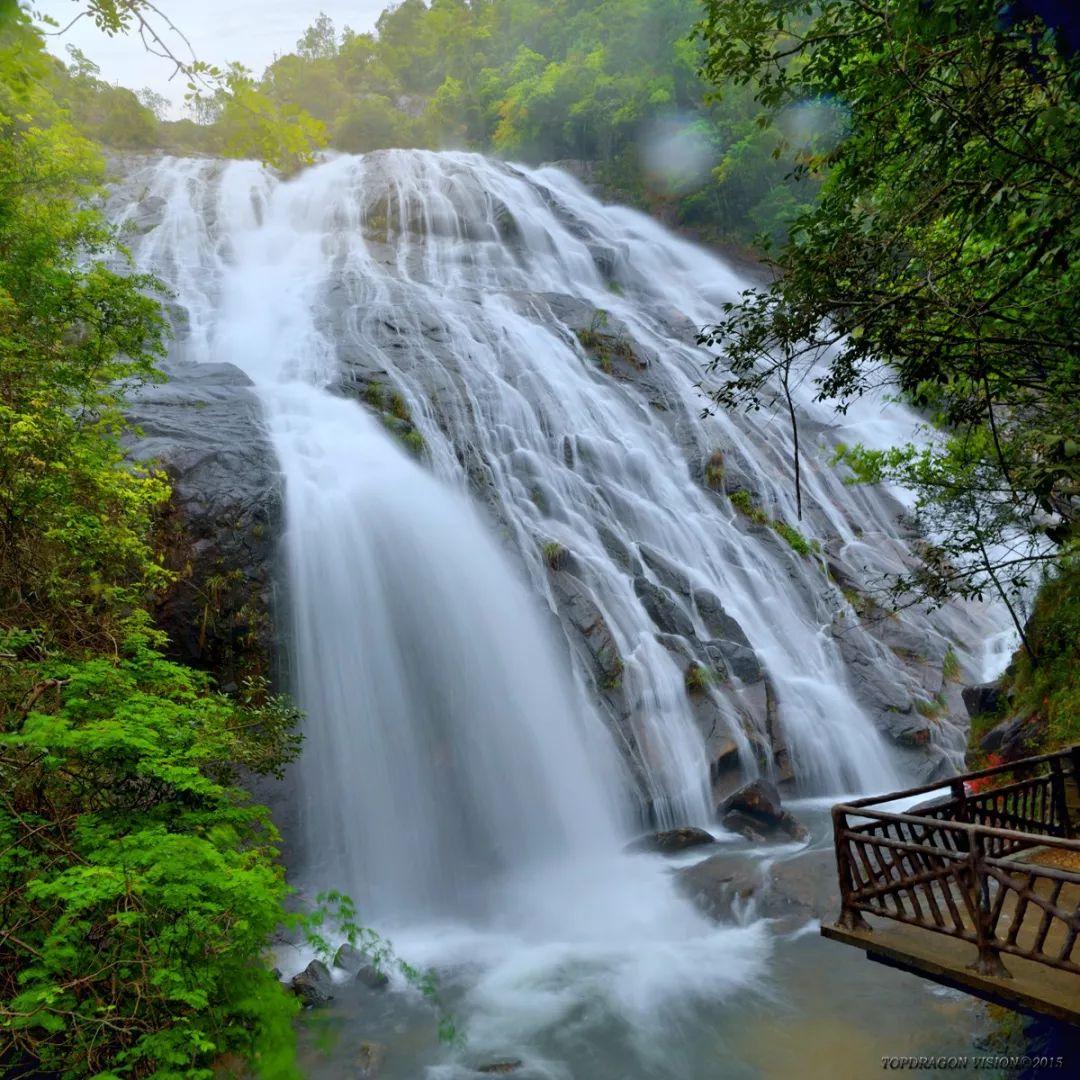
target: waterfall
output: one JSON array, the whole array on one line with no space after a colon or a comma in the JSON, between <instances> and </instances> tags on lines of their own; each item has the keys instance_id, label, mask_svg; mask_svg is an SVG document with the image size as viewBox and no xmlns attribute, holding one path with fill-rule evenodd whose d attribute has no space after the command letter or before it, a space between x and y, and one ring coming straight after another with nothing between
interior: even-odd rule
<instances>
[{"instance_id":1,"label":"waterfall","mask_svg":"<svg viewBox=\"0 0 1080 1080\"><path fill-rule=\"evenodd\" d=\"M185 316L171 362L228 361L246 371L260 393L285 482L294 690L309 716L301 784L312 861L354 883L377 877L391 906L467 904L477 878L571 845L603 848L621 830L628 769L658 822L708 824L713 813L710 777L718 753L736 754L745 772L774 768L769 755L780 749L804 791L829 792L880 787L898 779L885 743L855 692L840 633L846 603L820 558L794 549L766 523L796 523L786 430L777 418L701 415L701 354L693 338L745 284L723 263L631 210L603 206L561 171L522 169L469 154L389 151L329 160L284 183L255 163L152 159L131 170L124 187L128 218L151 207L152 224L132 241L139 261L171 284ZM805 537L881 573L902 565L907 549L894 537L897 505L888 493L851 489L813 457L804 464ZM911 430L912 418L896 406L874 406L839 426L803 385L798 402L817 457L835 440L895 438ZM715 460L729 490L752 492L761 512L749 522L701 471ZM854 625L845 631L874 664L901 670L898 659ZM394 434L424 448L422 465ZM709 674L688 694L693 665Z\"/></svg>"},{"instance_id":2,"label":"waterfall","mask_svg":"<svg viewBox=\"0 0 1080 1080\"><path fill-rule=\"evenodd\" d=\"M697 334L747 284L721 261L628 209L604 206L562 171L516 167L470 154L391 151L330 159L285 182L255 163L146 158L129 161L111 202L139 265L169 283L176 334L169 365L229 362L246 372L259 395L285 487L286 641L293 691L306 716L297 787L302 834L291 874L307 888L345 888L413 961L483 970L467 991L474 1045L515 1048L541 1030L571 1039L579 1023L629 1023L630 1050L613 1051L594 1075L696 1076L714 1038L707 1016L684 1049L664 1034L668 1007L684 999L712 1002L758 981L771 949L764 921L717 927L677 894L663 865L619 850L641 820L716 828L715 803L730 779L765 771L818 795L898 785L897 758L877 729L882 715L917 716L902 703L949 644L975 672L993 615L974 608L904 614L872 633L853 614L856 587L904 566L911 553L897 530L898 499L888 491L851 488L823 461L839 439L887 445L907 438L915 420L900 407L873 402L839 420L814 401L811 385L796 389L804 434L804 521L796 522L787 427L767 414L703 416ZM963 734L943 718L913 752L930 769L958 752ZM787 543L777 523L799 527L805 543Z\"/></svg>"}]
</instances>

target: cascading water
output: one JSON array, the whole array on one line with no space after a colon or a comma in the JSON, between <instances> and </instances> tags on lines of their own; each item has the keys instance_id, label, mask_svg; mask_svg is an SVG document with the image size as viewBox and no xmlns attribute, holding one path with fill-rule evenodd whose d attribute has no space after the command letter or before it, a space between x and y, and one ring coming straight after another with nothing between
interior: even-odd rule
<instances>
[{"instance_id":1,"label":"cascading water","mask_svg":"<svg viewBox=\"0 0 1080 1080\"><path fill-rule=\"evenodd\" d=\"M421 958L486 965L469 1001L495 1027L469 1033L492 1046L575 1016L582 984L640 1027L680 997L716 998L756 977L769 952L764 924L716 928L676 895L664 871L648 859L617 854L629 831L630 773L660 824L711 823L715 746L732 747L746 771L774 767L771 751L783 744L798 783L817 793L880 787L898 779L884 741L855 697L834 625L843 600L820 564L746 521L694 471L712 459L759 500L765 519L795 521L784 429L728 416L700 419L701 356L693 336L742 285L724 265L633 212L602 206L559 171L519 169L471 155L397 151L328 161L285 183L253 163L152 160L130 170L120 196L130 217L152 205L153 222L131 241L140 264L168 281L185 316L171 362L227 361L243 369L258 389L284 480L293 689L308 718L299 777L304 884L347 888ZM889 496L850 489L811 461L805 475L806 531L879 572L903 564ZM863 442L884 423L911 428L896 409L839 434ZM647 1075L700 1076L668 1048ZM833 421L803 393L804 423L820 434ZM688 694L687 673L700 657L718 671ZM422 466L388 427L423 442ZM864 639L873 663L890 664L884 648ZM473 508L469 490L487 502L487 516ZM420 928L451 918L434 936ZM651 1053L645 1037L633 1060Z\"/></svg>"}]
</instances>

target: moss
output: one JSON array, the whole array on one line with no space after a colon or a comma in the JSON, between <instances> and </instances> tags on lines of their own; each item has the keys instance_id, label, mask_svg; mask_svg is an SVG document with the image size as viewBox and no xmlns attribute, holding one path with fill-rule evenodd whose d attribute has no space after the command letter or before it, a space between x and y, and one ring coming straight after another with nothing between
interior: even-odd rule
<instances>
[{"instance_id":1,"label":"moss","mask_svg":"<svg viewBox=\"0 0 1080 1080\"><path fill-rule=\"evenodd\" d=\"M615 652L607 666L609 670L606 678L601 684L601 689L608 690L618 689L622 683L622 677L624 670L624 664L622 658Z\"/></svg>"},{"instance_id":2,"label":"moss","mask_svg":"<svg viewBox=\"0 0 1080 1080\"><path fill-rule=\"evenodd\" d=\"M729 498L732 504L737 510L756 524L768 526L769 520L767 516L754 502L749 492L744 489L737 489L730 494Z\"/></svg>"}]
</instances>

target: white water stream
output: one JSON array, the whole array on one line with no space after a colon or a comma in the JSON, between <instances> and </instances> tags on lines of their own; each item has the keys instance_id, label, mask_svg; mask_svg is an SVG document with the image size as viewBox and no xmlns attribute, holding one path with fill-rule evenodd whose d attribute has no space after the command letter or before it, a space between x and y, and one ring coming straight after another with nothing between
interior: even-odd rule
<instances>
[{"instance_id":1,"label":"white water stream","mask_svg":"<svg viewBox=\"0 0 1080 1080\"><path fill-rule=\"evenodd\" d=\"M154 204L154 224L132 241L139 263L168 280L187 319L172 362L232 362L252 378L284 478L293 689L308 718L299 775L304 885L341 887L358 897L364 917L394 931L400 951L425 962L476 969L463 1002L473 1046L514 1048L561 1024L627 1024L644 1075L691 1076L660 1036L679 1008L758 981L771 951L764 923L717 927L679 897L656 859L618 853L633 827L628 773L589 686L588 664L561 638L543 545L555 542L572 555L575 575L590 591L618 648L624 727L659 821L711 823L707 749L686 691L683 662L658 637L640 583L688 582L674 618L708 639L698 595L719 597L768 672L795 773L805 790L821 793L895 786L899 778L883 740L856 701L828 622L838 601L820 566L744 520L691 474L719 446L729 467L741 469L769 516L795 522L785 428L777 421L698 417L701 356L691 338L744 284L722 263L633 212L602 206L561 172L516 170L472 155L398 151L326 162L283 184L254 163L163 160L145 164L126 181L132 210ZM883 498L845 488L829 469L807 468L805 530L887 567L903 553L888 537L893 509ZM607 311L590 329L618 328L648 365L636 384L612 377L582 351L567 310ZM398 393L425 442L422 464L347 389L375 370L387 392ZM755 767L736 685L710 691L748 768ZM908 416L846 421L848 441L879 437L882 422L910 429ZM565 1064L536 1058L537 1075L568 1076ZM803 390L808 424L832 423ZM469 484L485 493L491 514L473 505Z\"/></svg>"}]
</instances>

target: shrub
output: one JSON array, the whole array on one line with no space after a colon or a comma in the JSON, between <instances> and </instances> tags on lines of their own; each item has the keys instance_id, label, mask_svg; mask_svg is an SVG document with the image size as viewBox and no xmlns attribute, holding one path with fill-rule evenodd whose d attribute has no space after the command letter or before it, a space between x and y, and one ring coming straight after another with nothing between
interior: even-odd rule
<instances>
[{"instance_id":1,"label":"shrub","mask_svg":"<svg viewBox=\"0 0 1080 1080\"><path fill-rule=\"evenodd\" d=\"M0 737L0 958L0 1022L22 1057L64 1077L119 1070L130 1076L210 1076L209 1064L222 1053L237 1052L267 1075L292 1075L294 1002L259 957L283 916L284 876L276 860L277 834L264 807L254 805L236 785L238 767L277 775L298 749L295 709L251 683L239 701L211 692L206 676L163 659L150 635L134 632L121 656L73 660L63 657L3 665L3 722Z\"/></svg>"}]
</instances>

